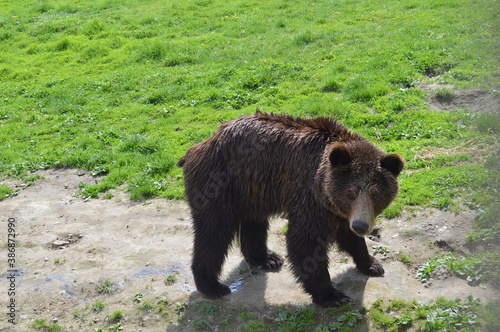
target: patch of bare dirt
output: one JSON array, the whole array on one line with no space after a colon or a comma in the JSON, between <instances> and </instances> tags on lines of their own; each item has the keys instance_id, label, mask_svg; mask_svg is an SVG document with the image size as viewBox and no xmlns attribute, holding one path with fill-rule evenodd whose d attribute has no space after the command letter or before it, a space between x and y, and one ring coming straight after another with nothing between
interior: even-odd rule
<instances>
[{"instance_id":1,"label":"patch of bare dirt","mask_svg":"<svg viewBox=\"0 0 500 332\"><path fill-rule=\"evenodd\" d=\"M0 235L6 259L7 227L5 221L14 217L16 221L16 329L7 320L5 314L9 299L6 295L0 298L0 305L3 309L0 331L26 330L35 319L44 319L49 323L56 322L62 326L64 331L92 331L96 328L107 329L110 325L107 316L118 309L123 311L122 325L126 331L193 331L193 321L188 308L196 306L202 298L195 290L190 265L192 234L189 210L185 202L172 202L157 198L145 204L129 201L123 192L115 192L114 199L85 201L75 196L80 182L92 183L94 178L68 170L57 169L39 172L44 177L23 190L16 196L0 202L0 217L3 226ZM346 261L344 254L332 249L330 272L337 287L367 307L380 298L430 300L440 296L463 299L471 294L486 301L499 298L498 291L469 286L466 281L450 275L445 271L438 271L428 288L415 278L416 268L430 257L443 252L468 252L464 239L475 217L473 210L457 214L435 210L424 210L407 213L398 218L381 220L379 230L368 239L368 247L378 246L387 248L388 252L375 254L383 261L386 273L382 278L370 278L359 273L350 259ZM235 308L265 317L283 305L294 306L312 305L310 298L300 290L291 274L287 263L280 272L272 273L248 269L236 247L230 252L221 277L227 285L231 285L232 293L220 301L232 323L227 331L243 330L242 326L234 326L241 318ZM277 218L272 224L268 246L281 255L286 256L284 237L280 232L287 221ZM0 292L6 294L10 285L8 267L3 264ZM108 279L112 284L109 294L99 293L96 287ZM148 301L155 307L151 310L140 310L138 301L134 301L138 294L142 294L141 303ZM157 304L168 302L170 313L164 316ZM414 259L410 266L400 261L401 253ZM176 275L175 282L167 285L163 279L170 274ZM98 301L104 302L104 309L99 312L91 308Z\"/></svg>"},{"instance_id":2,"label":"patch of bare dirt","mask_svg":"<svg viewBox=\"0 0 500 332\"><path fill-rule=\"evenodd\" d=\"M429 107L436 110L450 110L454 109L469 110L475 112L481 112L500 113L500 98L493 93L485 90L476 88L472 89L455 89L453 85L433 83L431 84L421 84L418 88L429 93ZM446 93L442 93L442 91L446 91Z\"/></svg>"},{"instance_id":3,"label":"patch of bare dirt","mask_svg":"<svg viewBox=\"0 0 500 332\"><path fill-rule=\"evenodd\" d=\"M489 157L493 154L495 154L497 150L495 145L478 143L478 140L474 139L470 140L452 148L436 147L425 147L415 153L413 161L422 160L431 160L439 156L448 156L460 154L466 154L471 157L471 160L466 162L483 163Z\"/></svg>"}]
</instances>

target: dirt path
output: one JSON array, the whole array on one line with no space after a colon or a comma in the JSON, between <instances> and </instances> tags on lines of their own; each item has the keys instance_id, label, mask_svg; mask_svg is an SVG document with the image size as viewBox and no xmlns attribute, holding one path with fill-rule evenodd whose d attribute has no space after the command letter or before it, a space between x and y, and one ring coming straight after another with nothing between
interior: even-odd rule
<instances>
[{"instance_id":1,"label":"dirt path","mask_svg":"<svg viewBox=\"0 0 500 332\"><path fill-rule=\"evenodd\" d=\"M10 297L6 296L10 286L7 259L5 254L0 284L2 315L0 322L0 331L25 331L35 319L45 319L47 323L57 322L66 331L92 331L99 327L106 331L110 325L106 316L117 310L123 310L122 323L125 331L143 331L190 330L190 318L183 309L199 302L201 298L195 290L189 267L192 242L189 210L185 202L171 202L161 199L153 200L145 204L128 201L125 193L117 191L112 199L84 201L75 196L80 182L90 183L96 180L88 175L79 176L75 170L47 170L39 173L44 177L14 197L0 202L0 218L3 222L0 237L7 254L7 219L15 218L16 237L15 286L16 324L15 329L6 319ZM427 287L415 278L415 267L442 250L466 251L463 241L475 216L471 211L457 215L447 212L427 210L380 222L379 236L369 241L369 246L382 246L390 249L386 257L380 254L387 274L381 278L368 278L355 270L351 259L346 263L340 261L345 255L331 251L331 272L335 285L367 307L378 298L430 300L440 296L464 299L469 293L486 301L499 298L499 294L491 289L468 286L466 281L442 274ZM310 298L297 287L287 265L278 274L255 271L251 274L235 248L229 255L223 274L226 283L231 285L234 292L221 301L223 305L263 315L280 305L302 306L310 304ZM285 256L284 237L279 233L286 221L278 219L272 224L269 247ZM155 308L148 311L138 309L139 303L132 301L142 292L140 303L151 302ZM157 303L164 298L168 299L170 312L163 317ZM106 280L110 280L109 295L97 293L96 288ZM414 263L409 267L398 259L400 253L411 256ZM172 273L177 277L173 285L166 285L164 278ZM92 305L101 300L105 305L101 312L93 310ZM178 318L185 319L179 326Z\"/></svg>"}]
</instances>

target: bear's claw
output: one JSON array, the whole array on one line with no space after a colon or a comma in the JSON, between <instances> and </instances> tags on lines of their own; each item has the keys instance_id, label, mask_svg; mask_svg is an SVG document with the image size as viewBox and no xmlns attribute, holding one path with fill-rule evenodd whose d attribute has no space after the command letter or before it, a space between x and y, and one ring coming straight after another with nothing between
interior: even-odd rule
<instances>
[{"instance_id":1,"label":"bear's claw","mask_svg":"<svg viewBox=\"0 0 500 332\"><path fill-rule=\"evenodd\" d=\"M209 299L218 299L222 297L231 293L231 291L229 287L220 283L219 283L213 287L207 287L201 288L203 287L197 287L198 292L205 297Z\"/></svg>"},{"instance_id":2,"label":"bear's claw","mask_svg":"<svg viewBox=\"0 0 500 332\"><path fill-rule=\"evenodd\" d=\"M338 307L351 301L351 298L342 292L338 290L334 289L333 293L330 298L316 299L313 298L313 302L318 306L325 308L330 307Z\"/></svg>"},{"instance_id":3,"label":"bear's claw","mask_svg":"<svg viewBox=\"0 0 500 332\"><path fill-rule=\"evenodd\" d=\"M383 276L385 272L385 271L382 265L375 257L371 256L370 257L370 261L368 266L358 266L358 269L365 274L371 276Z\"/></svg>"},{"instance_id":4,"label":"bear's claw","mask_svg":"<svg viewBox=\"0 0 500 332\"><path fill-rule=\"evenodd\" d=\"M275 270L281 268L284 262L282 257L271 250L267 249L267 258L265 264L261 264L261 268L265 270Z\"/></svg>"}]
</instances>

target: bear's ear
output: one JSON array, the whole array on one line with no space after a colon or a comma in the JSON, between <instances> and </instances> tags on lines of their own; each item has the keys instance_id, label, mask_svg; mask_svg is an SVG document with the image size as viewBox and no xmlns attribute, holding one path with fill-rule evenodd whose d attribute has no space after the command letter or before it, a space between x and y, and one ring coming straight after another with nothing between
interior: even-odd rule
<instances>
[{"instance_id":1,"label":"bear's ear","mask_svg":"<svg viewBox=\"0 0 500 332\"><path fill-rule=\"evenodd\" d=\"M404 166L404 161L402 157L400 155L396 154L390 154L381 159L380 163L382 167L388 170L396 176L398 176L402 170Z\"/></svg>"},{"instance_id":2,"label":"bear's ear","mask_svg":"<svg viewBox=\"0 0 500 332\"><path fill-rule=\"evenodd\" d=\"M329 147L329 159L332 166L335 167L343 166L348 165L351 161L352 160L350 151L348 149L344 144L338 143L336 143Z\"/></svg>"}]
</instances>

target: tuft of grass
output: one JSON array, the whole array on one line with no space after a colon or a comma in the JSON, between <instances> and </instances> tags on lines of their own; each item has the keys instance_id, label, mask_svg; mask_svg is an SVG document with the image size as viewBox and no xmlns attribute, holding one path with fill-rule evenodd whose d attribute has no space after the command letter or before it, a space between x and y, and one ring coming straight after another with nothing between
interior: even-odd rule
<instances>
[{"instance_id":1,"label":"tuft of grass","mask_svg":"<svg viewBox=\"0 0 500 332\"><path fill-rule=\"evenodd\" d=\"M11 197L14 193L15 191L9 187L3 184L0 184L0 200L2 200Z\"/></svg>"},{"instance_id":2,"label":"tuft of grass","mask_svg":"<svg viewBox=\"0 0 500 332\"><path fill-rule=\"evenodd\" d=\"M149 312L153 309L153 305L149 301L145 301L141 303L137 308L141 311L145 312Z\"/></svg>"},{"instance_id":3,"label":"tuft of grass","mask_svg":"<svg viewBox=\"0 0 500 332\"><path fill-rule=\"evenodd\" d=\"M116 286L111 280L107 279L102 279L104 280L100 280L96 286L96 292L99 294L107 295L111 294L116 290Z\"/></svg>"},{"instance_id":4,"label":"tuft of grass","mask_svg":"<svg viewBox=\"0 0 500 332\"><path fill-rule=\"evenodd\" d=\"M374 255L379 254L383 256L387 256L387 255L390 251L387 247L379 246L372 246L372 247L374 254Z\"/></svg>"},{"instance_id":5,"label":"tuft of grass","mask_svg":"<svg viewBox=\"0 0 500 332\"><path fill-rule=\"evenodd\" d=\"M22 178L23 182L23 185L21 186L29 186L35 183L35 181L43 178L43 177L37 174L33 174L26 176Z\"/></svg>"},{"instance_id":6,"label":"tuft of grass","mask_svg":"<svg viewBox=\"0 0 500 332\"><path fill-rule=\"evenodd\" d=\"M428 282L431 277L431 273L444 265L448 267L450 271L463 278L466 279L471 286L478 286L482 288L487 288L489 283L494 287L498 287L500 284L500 279L498 273L498 268L500 265L500 254L497 252L482 252L472 255L435 257L430 259L424 264L419 267L415 277L423 283Z\"/></svg>"},{"instance_id":7,"label":"tuft of grass","mask_svg":"<svg viewBox=\"0 0 500 332\"><path fill-rule=\"evenodd\" d=\"M444 256L446 257L438 258L432 258L430 259L424 264L419 267L416 274L416 278L423 283L424 283L428 282L431 278L431 274L435 271L442 266L447 265L447 262L448 263L453 260L453 258L449 256Z\"/></svg>"},{"instance_id":8,"label":"tuft of grass","mask_svg":"<svg viewBox=\"0 0 500 332\"><path fill-rule=\"evenodd\" d=\"M111 193L106 193L102 195L102 198L105 199L111 199L115 196Z\"/></svg>"},{"instance_id":9,"label":"tuft of grass","mask_svg":"<svg viewBox=\"0 0 500 332\"><path fill-rule=\"evenodd\" d=\"M61 265L65 263L66 261L66 259L57 258L54 260L54 264L57 265Z\"/></svg>"},{"instance_id":10,"label":"tuft of grass","mask_svg":"<svg viewBox=\"0 0 500 332\"><path fill-rule=\"evenodd\" d=\"M144 296L143 293L139 293L135 295L132 301L135 303L140 303Z\"/></svg>"},{"instance_id":11,"label":"tuft of grass","mask_svg":"<svg viewBox=\"0 0 500 332\"><path fill-rule=\"evenodd\" d=\"M485 322L484 326L486 331L495 331L500 330L500 317L498 314L498 309L500 304L500 300L496 300L488 303L479 309L479 316L483 318Z\"/></svg>"},{"instance_id":12,"label":"tuft of grass","mask_svg":"<svg viewBox=\"0 0 500 332\"><path fill-rule=\"evenodd\" d=\"M494 134L499 134L500 132L500 115L493 113L482 113L477 117L476 122L477 129L481 132L485 133Z\"/></svg>"},{"instance_id":13,"label":"tuft of grass","mask_svg":"<svg viewBox=\"0 0 500 332\"><path fill-rule=\"evenodd\" d=\"M176 312L179 314L185 311L188 306L188 303L186 302L176 302L175 304Z\"/></svg>"},{"instance_id":14,"label":"tuft of grass","mask_svg":"<svg viewBox=\"0 0 500 332\"><path fill-rule=\"evenodd\" d=\"M194 331L212 331L213 329L211 325L207 320L201 319L195 319L193 322Z\"/></svg>"},{"instance_id":15,"label":"tuft of grass","mask_svg":"<svg viewBox=\"0 0 500 332\"><path fill-rule=\"evenodd\" d=\"M399 301L391 301L385 305L383 300L378 300L373 303L369 311L370 320L376 328L382 329L385 331L398 331L410 329L430 331L450 331L459 330L478 331L481 325L478 317L478 313L481 309L478 298L477 300L470 296L464 301L458 299L454 301L443 298L437 298L435 302L429 304L423 303Z\"/></svg>"},{"instance_id":16,"label":"tuft of grass","mask_svg":"<svg viewBox=\"0 0 500 332\"><path fill-rule=\"evenodd\" d=\"M169 301L165 298L161 298L157 303L156 310L159 315L163 317L169 317L170 313Z\"/></svg>"},{"instance_id":17,"label":"tuft of grass","mask_svg":"<svg viewBox=\"0 0 500 332\"><path fill-rule=\"evenodd\" d=\"M245 326L245 331L252 332L264 332L269 331L270 327L270 324L265 322L256 320L252 320L247 324Z\"/></svg>"},{"instance_id":18,"label":"tuft of grass","mask_svg":"<svg viewBox=\"0 0 500 332\"><path fill-rule=\"evenodd\" d=\"M448 88L439 88L434 94L434 98L438 101L442 103L451 103L454 97L454 94L452 90Z\"/></svg>"},{"instance_id":19,"label":"tuft of grass","mask_svg":"<svg viewBox=\"0 0 500 332\"><path fill-rule=\"evenodd\" d=\"M413 259L409 256L405 254L401 253L400 253L398 257L399 257L399 260L405 264L410 265L413 261Z\"/></svg>"},{"instance_id":20,"label":"tuft of grass","mask_svg":"<svg viewBox=\"0 0 500 332\"><path fill-rule=\"evenodd\" d=\"M110 325L120 323L120 322L123 318L123 311L121 310L117 310L112 313L108 315L107 314L107 319Z\"/></svg>"},{"instance_id":21,"label":"tuft of grass","mask_svg":"<svg viewBox=\"0 0 500 332\"><path fill-rule=\"evenodd\" d=\"M295 310L297 311L286 310L280 313L276 319L276 322L279 328L279 329L292 331L293 330L298 330L305 331L310 329L313 325L315 321L316 311L312 308L306 307Z\"/></svg>"},{"instance_id":22,"label":"tuft of grass","mask_svg":"<svg viewBox=\"0 0 500 332\"><path fill-rule=\"evenodd\" d=\"M470 232L466 239L469 244L476 246L481 245L494 252L496 247L500 244L500 226L497 221L497 218L500 213L500 206L494 205L480 212L475 222L475 226L476 230Z\"/></svg>"},{"instance_id":23,"label":"tuft of grass","mask_svg":"<svg viewBox=\"0 0 500 332\"><path fill-rule=\"evenodd\" d=\"M216 302L206 302L202 304L201 308L201 312L206 315L211 316L215 316L221 309L221 303L218 301L214 301Z\"/></svg>"},{"instance_id":24,"label":"tuft of grass","mask_svg":"<svg viewBox=\"0 0 500 332\"><path fill-rule=\"evenodd\" d=\"M287 222L280 231L279 233L282 235L286 235L288 232L289 227L288 226L288 222Z\"/></svg>"},{"instance_id":25,"label":"tuft of grass","mask_svg":"<svg viewBox=\"0 0 500 332\"><path fill-rule=\"evenodd\" d=\"M492 252L483 252L472 255L458 256L446 262L451 271L457 275L467 280L468 284L472 286L478 286L482 288L486 288L490 285L497 289L500 285L500 277L499 273L500 259L500 255L497 250Z\"/></svg>"},{"instance_id":26,"label":"tuft of grass","mask_svg":"<svg viewBox=\"0 0 500 332\"><path fill-rule=\"evenodd\" d=\"M333 79L326 82L321 89L322 92L340 92L342 87L340 83L339 84L337 80L333 80Z\"/></svg>"},{"instance_id":27,"label":"tuft of grass","mask_svg":"<svg viewBox=\"0 0 500 332\"><path fill-rule=\"evenodd\" d=\"M61 331L62 329L62 327L58 324L49 324L44 320L46 319L37 319L29 325L31 327L38 330L50 332L54 332Z\"/></svg>"},{"instance_id":28,"label":"tuft of grass","mask_svg":"<svg viewBox=\"0 0 500 332\"><path fill-rule=\"evenodd\" d=\"M325 315L314 308L309 307L297 308L294 310L286 309L278 313L275 319L269 318L266 320L257 320L253 314L244 313L240 313L238 317L251 320L245 324L245 331L267 331L271 330L282 331L347 331L356 330L360 328L365 319L367 312L366 308L354 308L354 304L347 304L337 308L328 308Z\"/></svg>"},{"instance_id":29,"label":"tuft of grass","mask_svg":"<svg viewBox=\"0 0 500 332\"><path fill-rule=\"evenodd\" d=\"M131 199L134 200L144 201L150 198L155 197L156 193L156 188L155 184L149 178L145 176L139 176L132 179L128 187L129 194Z\"/></svg>"},{"instance_id":30,"label":"tuft of grass","mask_svg":"<svg viewBox=\"0 0 500 332\"><path fill-rule=\"evenodd\" d=\"M177 280L177 276L174 274L170 274L166 276L164 280L165 285L169 286L170 285L174 284Z\"/></svg>"},{"instance_id":31,"label":"tuft of grass","mask_svg":"<svg viewBox=\"0 0 500 332\"><path fill-rule=\"evenodd\" d=\"M121 322L119 322L115 324L107 328L109 329L106 330L111 331L119 331L123 330L123 326L122 326Z\"/></svg>"},{"instance_id":32,"label":"tuft of grass","mask_svg":"<svg viewBox=\"0 0 500 332\"><path fill-rule=\"evenodd\" d=\"M91 308L91 310L97 313L101 312L104 308L105 304L103 303L105 302L99 301L95 303L94 303Z\"/></svg>"}]
</instances>

